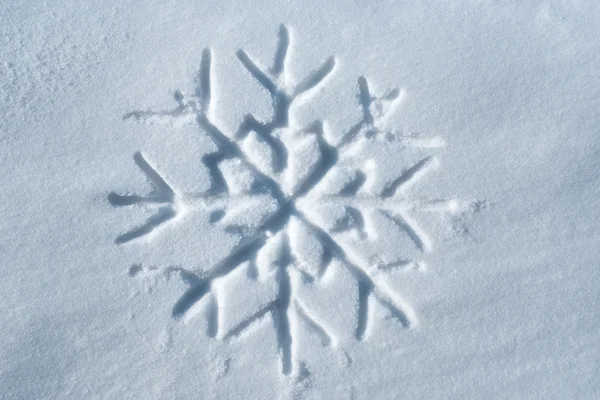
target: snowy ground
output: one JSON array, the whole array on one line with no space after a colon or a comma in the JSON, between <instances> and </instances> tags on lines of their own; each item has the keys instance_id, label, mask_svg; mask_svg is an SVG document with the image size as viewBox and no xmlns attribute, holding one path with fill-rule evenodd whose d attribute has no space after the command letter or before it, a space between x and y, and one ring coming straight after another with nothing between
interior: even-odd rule
<instances>
[{"instance_id":1,"label":"snowy ground","mask_svg":"<svg viewBox=\"0 0 600 400\"><path fill-rule=\"evenodd\" d=\"M0 275L0 398L13 399L289 399L597 399L600 395L600 5L593 1L447 1L296 2L274 5L261 2L219 1L78 2L6 3L0 15Z\"/></svg>"}]
</instances>

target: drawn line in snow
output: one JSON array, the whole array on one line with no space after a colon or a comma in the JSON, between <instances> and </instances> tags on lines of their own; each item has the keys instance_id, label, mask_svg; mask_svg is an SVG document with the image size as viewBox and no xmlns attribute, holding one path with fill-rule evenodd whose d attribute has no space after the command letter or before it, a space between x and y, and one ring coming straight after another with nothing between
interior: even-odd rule
<instances>
[{"instance_id":1,"label":"drawn line in snow","mask_svg":"<svg viewBox=\"0 0 600 400\"><path fill-rule=\"evenodd\" d=\"M363 115L335 142L320 119L305 127L297 126L294 109L322 90L337 68L337 60L333 55L297 83L290 86L290 49L293 36L286 25L281 25L271 67L265 68L242 48L236 52L242 67L271 95L273 112L270 120L262 121L248 113L234 132L226 132L211 116L213 97L212 55L209 49L203 50L194 95L187 96L176 90L174 98L177 105L174 109L134 111L123 116L127 120L175 122L182 118L193 118L202 132L215 143L217 150L202 157L211 179L210 188L202 193L180 193L138 152L133 159L153 188L147 195L108 193L108 201L115 207L142 205L159 209L144 223L117 237L116 244L125 244L156 232L177 216L180 209L202 207L208 212L209 223L241 235L240 243L209 270L186 277L187 289L174 305L172 312L174 318L189 321L199 314L206 314L208 336L227 341L242 338L269 315L273 319L282 373L300 378L306 370L299 352L297 336L303 328L314 332L324 346L338 352L349 366L352 361L334 334L300 298L298 285L308 283L318 285L334 260L348 271L356 285L356 329L354 335L358 341L367 340L371 334L372 304L380 304L406 329L418 324L413 308L382 280L382 275L398 269L406 270L417 262L409 259L372 265L364 261L355 248L339 236L354 230L360 241L368 242L380 226L372 218L372 211L379 211L396 225L423 254L432 250L431 238L407 213L419 210L442 213L454 213L457 201L442 199L433 200L408 198L406 193L438 163L436 158L428 156L410 167L397 171L396 180L377 193L369 189L376 169L353 164L347 156L364 140L402 141L405 146L431 150L443 144L438 138L400 137L384 127L385 122L398 104L404 92L396 87L377 96L368 79L362 75L357 82L357 98ZM252 312L242 321L225 331L221 323L223 308L221 290L227 290L227 285L218 284L243 265L250 264L250 279L274 279L278 288L276 297ZM231 221L229 217L245 200L260 196L270 197L277 206L266 211L257 225ZM299 241L299 230L290 226L292 218L321 249L320 260L310 270L301 266L302 253L292 249L291 239ZM345 213L332 227L313 217L315 204L328 202L343 207ZM323 194L319 186L332 187L329 181L335 169L349 166L355 173L335 194ZM237 183L225 171L224 165L234 159L238 164L236 174L247 173L254 181L239 199Z\"/></svg>"},{"instance_id":2,"label":"drawn line in snow","mask_svg":"<svg viewBox=\"0 0 600 400\"><path fill-rule=\"evenodd\" d=\"M256 324L263 320L264 317L268 315L273 313L276 308L276 301L269 303L261 308L249 317L224 334L223 340L231 340L242 335L252 328Z\"/></svg>"}]
</instances>

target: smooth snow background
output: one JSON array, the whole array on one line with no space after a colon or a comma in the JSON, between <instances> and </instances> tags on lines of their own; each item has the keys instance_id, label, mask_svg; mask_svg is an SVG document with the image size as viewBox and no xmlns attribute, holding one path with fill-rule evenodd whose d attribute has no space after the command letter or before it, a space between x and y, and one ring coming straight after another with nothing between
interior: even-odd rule
<instances>
[{"instance_id":1,"label":"smooth snow background","mask_svg":"<svg viewBox=\"0 0 600 400\"><path fill-rule=\"evenodd\" d=\"M600 394L600 249L600 145L600 6L593 1L469 2L300 2L272 5L267 2L103 2L99 4L57 1L41 5L6 3L0 17L0 199L0 398L283 398L295 392L302 398L378 399L401 398L597 398ZM405 330L392 321L381 321L367 342L345 346L355 362L348 369L306 334L301 345L312 376L301 388L280 379L273 331L267 325L237 343L225 344L207 339L202 317L185 326L170 320L171 307L185 287L177 278L155 284L147 294L143 282L127 276L132 263L212 265L236 241L208 225L206 216L199 215L147 244L116 247L114 237L146 218L141 210L112 208L105 199L109 191L145 190L146 183L132 161L132 153L141 150L186 188L205 188L209 179L198 158L213 147L195 126L152 126L124 122L121 117L130 110L171 108L173 89L191 92L203 47L212 47L219 90L218 118L232 129L246 111L268 116L269 99L244 72L234 54L241 47L266 64L271 59L279 23L289 24L294 36L293 70L301 77L333 53L341 63L323 95L301 110L305 119L324 118L339 132L357 118L356 78L363 73L381 89L396 85L407 89L408 96L397 114L398 127L444 138L449 145L438 154L442 166L417 192L488 201L490 206L466 221L467 234L451 236L440 233L426 273L403 278L394 284L416 309L421 323L417 330Z\"/></svg>"}]
</instances>

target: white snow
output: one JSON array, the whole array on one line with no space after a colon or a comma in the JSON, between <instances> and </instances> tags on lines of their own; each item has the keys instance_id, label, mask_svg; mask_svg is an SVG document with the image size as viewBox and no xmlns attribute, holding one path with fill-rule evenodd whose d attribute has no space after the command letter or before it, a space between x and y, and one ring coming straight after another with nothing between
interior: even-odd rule
<instances>
[{"instance_id":1,"label":"white snow","mask_svg":"<svg viewBox=\"0 0 600 400\"><path fill-rule=\"evenodd\" d=\"M600 3L576 0L491 1L305 1L283 2L200 1L86 2L70 1L6 2L0 15L0 399L596 399L600 397Z\"/></svg>"}]
</instances>

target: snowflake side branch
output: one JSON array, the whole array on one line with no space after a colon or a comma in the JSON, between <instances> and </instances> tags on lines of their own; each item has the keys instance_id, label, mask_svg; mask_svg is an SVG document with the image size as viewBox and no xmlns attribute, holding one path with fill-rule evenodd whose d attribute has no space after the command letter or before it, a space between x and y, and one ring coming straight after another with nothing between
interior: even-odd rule
<instances>
[{"instance_id":1,"label":"snowflake side branch","mask_svg":"<svg viewBox=\"0 0 600 400\"><path fill-rule=\"evenodd\" d=\"M366 125L372 126L374 122L374 119L370 109L371 104L373 100L372 96L371 96L367 80L364 76L358 78L359 95L359 99L362 107L363 116L363 120Z\"/></svg>"},{"instance_id":2,"label":"snowflake side branch","mask_svg":"<svg viewBox=\"0 0 600 400\"><path fill-rule=\"evenodd\" d=\"M127 232L120 235L116 238L115 243L120 245L150 234L163 227L177 216L178 212L178 208L175 199L176 195L175 192L162 176L157 172L143 156L139 151L134 154L134 160L139 169L143 172L154 189L148 196L130 195L121 195L111 191L108 195L108 199L111 204L115 206L123 206L141 203L147 203L168 204L160 207L156 213L147 219L145 223L132 229Z\"/></svg>"},{"instance_id":3,"label":"snowflake side branch","mask_svg":"<svg viewBox=\"0 0 600 400\"><path fill-rule=\"evenodd\" d=\"M273 129L277 126L284 124L278 120L277 116L272 122L266 124L259 121L252 115L248 113L240 125L235 137L238 139L243 139L252 131L256 133L273 151L273 171L276 175L280 173L287 167L288 153L287 149L281 139L273 135ZM275 180L278 180L275 175L269 174L268 176Z\"/></svg>"},{"instance_id":4,"label":"snowflake side branch","mask_svg":"<svg viewBox=\"0 0 600 400\"><path fill-rule=\"evenodd\" d=\"M273 96L276 96L278 89L278 85L268 75L257 64L243 49L239 49L236 54L238 58L251 75Z\"/></svg>"},{"instance_id":5,"label":"snowflake side branch","mask_svg":"<svg viewBox=\"0 0 600 400\"><path fill-rule=\"evenodd\" d=\"M276 309L278 299L275 299L264 306L260 308L249 317L244 320L232 328L223 335L222 339L226 341L230 341L242 335L254 326L255 324L259 322L266 316L273 313Z\"/></svg>"},{"instance_id":6,"label":"snowflake side branch","mask_svg":"<svg viewBox=\"0 0 600 400\"><path fill-rule=\"evenodd\" d=\"M254 177L268 188L275 199L281 204L285 201L285 196L281 189L281 183L277 180L261 172L257 166L245 156L236 141L232 140L227 136L213 123L204 115L198 115L198 123L203 127L207 134L212 138L215 143L227 156L239 159L246 168L251 172Z\"/></svg>"},{"instance_id":7,"label":"snowflake side branch","mask_svg":"<svg viewBox=\"0 0 600 400\"><path fill-rule=\"evenodd\" d=\"M133 157L136 164L145 175L155 188L158 196L166 201L173 201L175 196L175 192L169 184L165 180L146 160L140 152L136 152Z\"/></svg>"},{"instance_id":8,"label":"snowflake side branch","mask_svg":"<svg viewBox=\"0 0 600 400\"><path fill-rule=\"evenodd\" d=\"M181 91L176 90L174 94L174 99L177 103L177 108L170 110L159 110L161 111L147 110L134 111L124 115L123 119L127 120L130 119L143 122L147 122L164 120L169 121L190 116L195 116L201 114L208 114L210 110L211 96L211 66L212 58L210 48L205 48L202 53L200 67L196 78L197 84L194 96L185 96Z\"/></svg>"},{"instance_id":9,"label":"snowflake side branch","mask_svg":"<svg viewBox=\"0 0 600 400\"><path fill-rule=\"evenodd\" d=\"M376 136L382 133L380 125L387 119L393 108L401 99L403 91L397 88L393 88L381 96L375 96L371 94L368 81L364 76L358 77L358 87L359 91L358 98L361 105L362 113L362 119L348 130L338 141L337 146L340 150L348 148L352 144L361 136L370 137ZM375 116L374 111L378 113Z\"/></svg>"},{"instance_id":10,"label":"snowflake side branch","mask_svg":"<svg viewBox=\"0 0 600 400\"><path fill-rule=\"evenodd\" d=\"M438 165L437 159L429 155L411 167L405 170L400 177L399 177L386 187L381 194L381 198L387 198L395 196L418 181L428 173L432 169Z\"/></svg>"},{"instance_id":11,"label":"snowflake side branch","mask_svg":"<svg viewBox=\"0 0 600 400\"><path fill-rule=\"evenodd\" d=\"M424 252L429 252L432 247L431 241L429 237L417 224L417 223L410 218L403 212L398 210L393 212L387 211L382 211L382 214L385 216L408 235L420 251Z\"/></svg>"},{"instance_id":12,"label":"snowflake side branch","mask_svg":"<svg viewBox=\"0 0 600 400\"><path fill-rule=\"evenodd\" d=\"M196 88L196 95L199 100L200 108L204 114L208 114L210 110L211 96L211 68L212 58L210 50L211 49L205 48L202 53L200 68L198 73L197 80L198 84Z\"/></svg>"},{"instance_id":13,"label":"snowflake side branch","mask_svg":"<svg viewBox=\"0 0 600 400\"><path fill-rule=\"evenodd\" d=\"M173 220L177 214L173 208L169 207L161 207L154 215L147 219L147 220L144 224L134 228L120 235L115 239L115 243L119 245L123 244L150 234L160 228L165 226L168 222Z\"/></svg>"},{"instance_id":14,"label":"snowflake side branch","mask_svg":"<svg viewBox=\"0 0 600 400\"><path fill-rule=\"evenodd\" d=\"M335 348L337 345L334 335L328 331L328 329L313 316L311 311L296 298L294 304L299 317L307 324L309 328L319 336L324 347L330 347Z\"/></svg>"},{"instance_id":15,"label":"snowflake side branch","mask_svg":"<svg viewBox=\"0 0 600 400\"><path fill-rule=\"evenodd\" d=\"M274 77L278 78L282 74L286 67L287 55L288 50L290 43L290 35L289 31L285 25L281 23L278 34L279 38L277 48L274 59L273 64L271 68L271 73Z\"/></svg>"},{"instance_id":16,"label":"snowflake side branch","mask_svg":"<svg viewBox=\"0 0 600 400\"><path fill-rule=\"evenodd\" d=\"M321 85L331 73L334 69L336 64L336 60L334 56L327 59L320 67L313 71L305 78L297 84L290 95L291 101L293 101L300 96L305 94Z\"/></svg>"},{"instance_id":17,"label":"snowflake side branch","mask_svg":"<svg viewBox=\"0 0 600 400\"><path fill-rule=\"evenodd\" d=\"M194 116L197 112L194 105L183 102L183 94L176 90L174 97L178 104L177 108L170 110L162 110L158 111L150 110L141 110L129 112L123 116L123 120L134 120L140 122L169 122L178 119Z\"/></svg>"}]
</instances>

